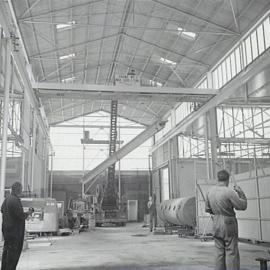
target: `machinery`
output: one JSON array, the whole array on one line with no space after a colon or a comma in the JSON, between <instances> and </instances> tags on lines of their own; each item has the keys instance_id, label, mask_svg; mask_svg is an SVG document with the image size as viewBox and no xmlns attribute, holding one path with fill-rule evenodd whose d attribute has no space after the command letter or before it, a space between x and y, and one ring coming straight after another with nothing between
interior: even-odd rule
<instances>
[{"instance_id":1,"label":"machinery","mask_svg":"<svg viewBox=\"0 0 270 270\"><path fill-rule=\"evenodd\" d=\"M167 223L175 225L188 226L193 227L194 229L196 222L196 206L195 197L185 197L181 198L173 199L163 201L157 211L159 217L165 224Z\"/></svg>"},{"instance_id":2,"label":"machinery","mask_svg":"<svg viewBox=\"0 0 270 270\"><path fill-rule=\"evenodd\" d=\"M95 217L97 226L101 226L103 224L108 223L112 223L116 225L124 226L127 221L127 215L126 210L119 202L119 201L115 176L115 163L108 167L108 171L107 182L103 189L98 184L97 189L97 205ZM113 155L116 150L117 128L117 113L118 101L111 101L111 114L110 133L109 156Z\"/></svg>"},{"instance_id":3,"label":"machinery","mask_svg":"<svg viewBox=\"0 0 270 270\"><path fill-rule=\"evenodd\" d=\"M58 219L58 209L56 200L52 198L21 198L22 205L25 212L28 211L29 207L34 208L34 212L26 221L26 231L30 233L51 233L56 234L58 231L59 222Z\"/></svg>"},{"instance_id":4,"label":"machinery","mask_svg":"<svg viewBox=\"0 0 270 270\"><path fill-rule=\"evenodd\" d=\"M114 190L114 185L107 186L107 189L103 190L105 189L101 185L97 185L96 190L96 194L97 202L95 212L95 218L96 226L100 226L103 224L109 223L114 224L118 226L125 226L125 225L127 221L127 208L125 203L123 201L120 205L118 202L117 193L115 189ZM115 195L113 197L110 193L107 197L107 192L111 192L110 191ZM110 204L110 202L112 202L115 204ZM104 201L105 198L105 203Z\"/></svg>"},{"instance_id":5,"label":"machinery","mask_svg":"<svg viewBox=\"0 0 270 270\"><path fill-rule=\"evenodd\" d=\"M71 229L76 228L77 228L81 231L82 231L89 228L91 220L95 219L94 218L94 209L95 197L91 195L86 195L82 198L72 199L72 198L69 200L67 209L67 213L69 221L69 222L72 221Z\"/></svg>"}]
</instances>

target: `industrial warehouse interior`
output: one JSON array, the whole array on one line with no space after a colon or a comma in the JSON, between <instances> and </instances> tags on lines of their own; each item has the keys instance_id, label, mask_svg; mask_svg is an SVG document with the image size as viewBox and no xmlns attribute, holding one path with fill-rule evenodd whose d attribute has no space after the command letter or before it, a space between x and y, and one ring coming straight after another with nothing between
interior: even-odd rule
<instances>
[{"instance_id":1,"label":"industrial warehouse interior","mask_svg":"<svg viewBox=\"0 0 270 270\"><path fill-rule=\"evenodd\" d=\"M267 269L270 256L270 0L0 0L0 138L1 144L0 202L2 206L0 251L2 255L2 269L35 270L85 270L89 269L116 270L211 270L242 270ZM7 264L16 260L11 255L16 232L10 236L6 233L6 207L9 199L15 197L24 213L25 232L22 236L23 246L16 269L3 266L7 257ZM219 213L215 207L225 207L223 195L212 190L227 190L230 214ZM225 238L218 235L218 226L231 226L235 224L233 235L225 228ZM231 243L239 247L240 261L236 250L230 253ZM221 249L222 266L217 267L218 253ZM233 267L229 266L231 255L236 261ZM219 239L223 239L223 248L218 246ZM23 192L16 194L17 185Z\"/></svg>"}]
</instances>

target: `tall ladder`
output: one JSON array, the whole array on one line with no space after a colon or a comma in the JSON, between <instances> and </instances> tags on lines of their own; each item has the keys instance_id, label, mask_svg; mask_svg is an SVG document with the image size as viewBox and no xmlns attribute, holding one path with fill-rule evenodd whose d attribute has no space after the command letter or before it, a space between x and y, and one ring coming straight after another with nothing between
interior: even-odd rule
<instances>
[{"instance_id":1,"label":"tall ladder","mask_svg":"<svg viewBox=\"0 0 270 270\"><path fill-rule=\"evenodd\" d=\"M105 210L117 209L117 201L118 201L115 183L115 162L113 165L109 166L108 171L107 185L104 196L102 204L102 208ZM110 156L116 151L117 131L117 117L118 101L112 100L111 103L111 113L110 134L109 156Z\"/></svg>"},{"instance_id":2,"label":"tall ladder","mask_svg":"<svg viewBox=\"0 0 270 270\"><path fill-rule=\"evenodd\" d=\"M110 133L110 139L109 152L109 156L111 156L116 150L117 131L117 117L118 101L112 100L111 103L111 114ZM108 168L108 182L114 181L115 173L115 163Z\"/></svg>"}]
</instances>

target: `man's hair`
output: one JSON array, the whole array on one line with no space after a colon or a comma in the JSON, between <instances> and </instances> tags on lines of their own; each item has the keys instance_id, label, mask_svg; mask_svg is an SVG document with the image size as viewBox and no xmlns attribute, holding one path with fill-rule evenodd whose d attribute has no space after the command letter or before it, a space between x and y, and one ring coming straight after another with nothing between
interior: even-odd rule
<instances>
[{"instance_id":1,"label":"man's hair","mask_svg":"<svg viewBox=\"0 0 270 270\"><path fill-rule=\"evenodd\" d=\"M230 175L226 170L222 170L220 171L219 171L217 175L218 177L218 181L222 182L224 181L228 181L230 176Z\"/></svg>"},{"instance_id":2,"label":"man's hair","mask_svg":"<svg viewBox=\"0 0 270 270\"><path fill-rule=\"evenodd\" d=\"M14 191L17 192L21 187L22 189L22 184L19 182L15 182L12 186L11 188L14 193Z\"/></svg>"}]
</instances>

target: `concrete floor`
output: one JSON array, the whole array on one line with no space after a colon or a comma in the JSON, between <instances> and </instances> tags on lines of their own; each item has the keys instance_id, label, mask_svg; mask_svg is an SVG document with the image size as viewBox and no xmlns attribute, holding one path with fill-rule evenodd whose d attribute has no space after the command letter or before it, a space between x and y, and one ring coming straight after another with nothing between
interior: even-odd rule
<instances>
[{"instance_id":1,"label":"concrete floor","mask_svg":"<svg viewBox=\"0 0 270 270\"><path fill-rule=\"evenodd\" d=\"M134 223L123 227L97 228L93 231L76 234L71 236L36 239L29 243L29 248L22 255L17 270L46 270L50 269L73 270L99 269L106 270L139 270L143 269L152 270L204 270L213 269L213 256L214 250L213 241L202 242L198 239L194 239L180 238L176 235L154 235L149 233L147 228L143 228L142 224ZM265 256L268 248L264 246L240 243L241 263L241 269L259 269L258 263L254 261L254 257Z\"/></svg>"}]
</instances>

